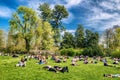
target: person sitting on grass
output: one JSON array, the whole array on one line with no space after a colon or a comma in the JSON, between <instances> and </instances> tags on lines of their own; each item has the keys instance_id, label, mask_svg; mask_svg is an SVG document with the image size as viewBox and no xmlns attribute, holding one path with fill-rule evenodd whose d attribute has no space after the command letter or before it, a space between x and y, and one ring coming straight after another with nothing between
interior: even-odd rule
<instances>
[{"instance_id":1,"label":"person sitting on grass","mask_svg":"<svg viewBox=\"0 0 120 80\"><path fill-rule=\"evenodd\" d=\"M113 64L119 64L119 62L117 58L115 58Z\"/></svg>"},{"instance_id":2,"label":"person sitting on grass","mask_svg":"<svg viewBox=\"0 0 120 80\"><path fill-rule=\"evenodd\" d=\"M24 67L26 66L26 62L24 58L20 58L22 59L17 63L19 64L15 64L17 65L15 66Z\"/></svg>"},{"instance_id":3,"label":"person sitting on grass","mask_svg":"<svg viewBox=\"0 0 120 80\"><path fill-rule=\"evenodd\" d=\"M107 61L105 57L103 60L104 66L114 67L113 66L113 65L107 63Z\"/></svg>"},{"instance_id":4,"label":"person sitting on grass","mask_svg":"<svg viewBox=\"0 0 120 80\"><path fill-rule=\"evenodd\" d=\"M44 58L39 59L39 64L46 64L47 62L47 60L43 57Z\"/></svg>"},{"instance_id":5,"label":"person sitting on grass","mask_svg":"<svg viewBox=\"0 0 120 80\"><path fill-rule=\"evenodd\" d=\"M88 60L86 58L84 61L84 64L88 64Z\"/></svg>"},{"instance_id":6,"label":"person sitting on grass","mask_svg":"<svg viewBox=\"0 0 120 80\"><path fill-rule=\"evenodd\" d=\"M85 59L83 57L85 56L81 55L79 57L79 61L83 61Z\"/></svg>"},{"instance_id":7,"label":"person sitting on grass","mask_svg":"<svg viewBox=\"0 0 120 80\"><path fill-rule=\"evenodd\" d=\"M63 62L66 62L67 61L67 57L63 57Z\"/></svg>"},{"instance_id":8,"label":"person sitting on grass","mask_svg":"<svg viewBox=\"0 0 120 80\"><path fill-rule=\"evenodd\" d=\"M103 60L104 66L109 66L107 63L107 61L105 57Z\"/></svg>"},{"instance_id":9,"label":"person sitting on grass","mask_svg":"<svg viewBox=\"0 0 120 80\"><path fill-rule=\"evenodd\" d=\"M75 66L80 66L75 63L77 62L76 58L73 58L72 60L72 64L70 65Z\"/></svg>"}]
</instances>

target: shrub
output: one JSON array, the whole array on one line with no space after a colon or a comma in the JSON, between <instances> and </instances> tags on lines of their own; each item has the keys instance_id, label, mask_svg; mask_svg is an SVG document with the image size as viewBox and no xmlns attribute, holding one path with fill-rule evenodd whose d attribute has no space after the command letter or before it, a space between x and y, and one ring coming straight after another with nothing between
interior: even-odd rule
<instances>
[{"instance_id":1,"label":"shrub","mask_svg":"<svg viewBox=\"0 0 120 80\"><path fill-rule=\"evenodd\" d=\"M105 56L109 56L107 57L111 56L112 52L112 49L108 48L109 49L105 49Z\"/></svg>"},{"instance_id":2,"label":"shrub","mask_svg":"<svg viewBox=\"0 0 120 80\"><path fill-rule=\"evenodd\" d=\"M102 48L98 46L93 46L95 47L89 47L85 48L82 54L86 56L91 56L89 57L96 56L103 56L104 54L103 49Z\"/></svg>"},{"instance_id":3,"label":"shrub","mask_svg":"<svg viewBox=\"0 0 120 80\"><path fill-rule=\"evenodd\" d=\"M74 49L72 48L68 48L70 49L63 49L60 51L61 55L74 56L76 55L76 53Z\"/></svg>"},{"instance_id":4,"label":"shrub","mask_svg":"<svg viewBox=\"0 0 120 80\"><path fill-rule=\"evenodd\" d=\"M75 51L76 55L77 56L82 55L83 51L83 49L79 49L81 50L77 50Z\"/></svg>"},{"instance_id":5,"label":"shrub","mask_svg":"<svg viewBox=\"0 0 120 80\"><path fill-rule=\"evenodd\" d=\"M112 57L120 58L120 50L115 50L117 51L113 51L111 54Z\"/></svg>"}]
</instances>

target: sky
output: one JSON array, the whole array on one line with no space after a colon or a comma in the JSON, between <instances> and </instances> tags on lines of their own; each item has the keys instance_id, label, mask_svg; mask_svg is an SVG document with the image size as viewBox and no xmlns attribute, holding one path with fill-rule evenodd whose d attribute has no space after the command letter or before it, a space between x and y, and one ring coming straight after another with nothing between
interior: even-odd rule
<instances>
[{"instance_id":1,"label":"sky","mask_svg":"<svg viewBox=\"0 0 120 80\"><path fill-rule=\"evenodd\" d=\"M3 31L8 32L9 28L9 20L11 19L12 15L17 9L20 6L26 6L32 8L37 12L37 11L39 4L41 4L45 2L49 3L51 8L52 8L57 4L59 4L64 5L69 13L69 14L68 18L62 20L63 24L68 32L74 33L76 29L78 24L82 24L86 30L87 29L88 29L96 31L100 33L104 31L105 29L113 27L115 25L120 25L120 0L0 0L0 29L5 30Z\"/></svg>"}]
</instances>

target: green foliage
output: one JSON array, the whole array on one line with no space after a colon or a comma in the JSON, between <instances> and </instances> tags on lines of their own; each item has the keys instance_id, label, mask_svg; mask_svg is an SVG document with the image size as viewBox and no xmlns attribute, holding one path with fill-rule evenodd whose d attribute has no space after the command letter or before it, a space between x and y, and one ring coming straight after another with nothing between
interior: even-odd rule
<instances>
[{"instance_id":1,"label":"green foliage","mask_svg":"<svg viewBox=\"0 0 120 80\"><path fill-rule=\"evenodd\" d=\"M79 48L83 48L84 46L84 27L82 25L78 25L78 27L75 33L75 37L76 47Z\"/></svg>"},{"instance_id":2,"label":"green foliage","mask_svg":"<svg viewBox=\"0 0 120 80\"><path fill-rule=\"evenodd\" d=\"M61 20L64 18L67 18L69 14L68 13L65 7L61 5L55 5L55 7L54 7L52 16L54 21L51 22L52 25L54 29L55 34L54 37L56 45L58 46L60 42L60 35L61 37L60 32L62 26L63 28ZM58 28L59 28L59 29L58 30Z\"/></svg>"},{"instance_id":3,"label":"green foliage","mask_svg":"<svg viewBox=\"0 0 120 80\"><path fill-rule=\"evenodd\" d=\"M50 21L50 20L52 17L52 9L51 11L50 7L48 3L43 3L45 4L41 4L39 7L40 12L41 10L41 15L40 15L44 22L45 21Z\"/></svg>"},{"instance_id":4,"label":"green foliage","mask_svg":"<svg viewBox=\"0 0 120 80\"><path fill-rule=\"evenodd\" d=\"M112 57L116 58L120 58L120 50L116 50L112 52L111 55Z\"/></svg>"},{"instance_id":5,"label":"green foliage","mask_svg":"<svg viewBox=\"0 0 120 80\"><path fill-rule=\"evenodd\" d=\"M43 21L47 21L52 25L54 33L55 33L53 37L54 39L55 45L58 47L60 44L60 38L61 36L60 31L64 29L63 28L62 21L60 21L64 18L67 18L68 14L68 13L65 7L61 5L55 5L55 6L52 11L52 9L51 9L48 3L44 3L40 5L39 8L39 9L41 13L40 15L43 20Z\"/></svg>"},{"instance_id":6,"label":"green foliage","mask_svg":"<svg viewBox=\"0 0 120 80\"><path fill-rule=\"evenodd\" d=\"M67 49L61 49L60 51L61 55L74 56L78 56L83 54L83 49L77 49L69 48Z\"/></svg>"},{"instance_id":7,"label":"green foliage","mask_svg":"<svg viewBox=\"0 0 120 80\"><path fill-rule=\"evenodd\" d=\"M43 27L42 39L42 43L41 41L42 45L41 47L43 48L41 49L47 50L53 48L54 44L54 39L53 38L54 32L52 31L52 27L51 26L48 22L44 22L43 25L42 29Z\"/></svg>"},{"instance_id":8,"label":"green foliage","mask_svg":"<svg viewBox=\"0 0 120 80\"><path fill-rule=\"evenodd\" d=\"M98 46L93 46L95 47L88 47L84 49L83 54L84 55L92 57L93 56L104 56L104 53L102 48Z\"/></svg>"},{"instance_id":9,"label":"green foliage","mask_svg":"<svg viewBox=\"0 0 120 80\"><path fill-rule=\"evenodd\" d=\"M26 50L29 51L31 46L30 45L32 39L34 35L36 27L37 27L37 22L38 20L36 12L30 8L24 6L20 6L20 8L19 6L16 12L16 13L13 14L12 19L11 17L9 24L10 22L10 29L11 33L14 37L16 35L18 36L14 38L20 37L25 40L25 42ZM19 34L22 36L17 35Z\"/></svg>"},{"instance_id":10,"label":"green foliage","mask_svg":"<svg viewBox=\"0 0 120 80\"><path fill-rule=\"evenodd\" d=\"M111 55L113 51L113 50L109 48L108 48L104 50L105 52L105 56L111 56Z\"/></svg>"},{"instance_id":11,"label":"green foliage","mask_svg":"<svg viewBox=\"0 0 120 80\"><path fill-rule=\"evenodd\" d=\"M72 48L68 48L70 49L63 49L60 51L61 55L74 56L76 55L76 53L74 49Z\"/></svg>"},{"instance_id":12,"label":"green foliage","mask_svg":"<svg viewBox=\"0 0 120 80\"><path fill-rule=\"evenodd\" d=\"M3 30L0 30L0 51L4 51L2 49L6 48L5 47L5 34Z\"/></svg>"},{"instance_id":13,"label":"green foliage","mask_svg":"<svg viewBox=\"0 0 120 80\"><path fill-rule=\"evenodd\" d=\"M83 50L85 49L77 49L79 50L75 50L76 55L79 56L83 54Z\"/></svg>"},{"instance_id":14,"label":"green foliage","mask_svg":"<svg viewBox=\"0 0 120 80\"><path fill-rule=\"evenodd\" d=\"M63 37L62 40L61 45L60 45L62 49L65 48L73 48L74 46L74 38L72 34L73 33L65 32Z\"/></svg>"},{"instance_id":15,"label":"green foliage","mask_svg":"<svg viewBox=\"0 0 120 80\"><path fill-rule=\"evenodd\" d=\"M99 38L99 34L97 32L93 32L89 30L84 31L86 32L85 36L86 34L84 42L85 43L85 47L98 46Z\"/></svg>"}]
</instances>

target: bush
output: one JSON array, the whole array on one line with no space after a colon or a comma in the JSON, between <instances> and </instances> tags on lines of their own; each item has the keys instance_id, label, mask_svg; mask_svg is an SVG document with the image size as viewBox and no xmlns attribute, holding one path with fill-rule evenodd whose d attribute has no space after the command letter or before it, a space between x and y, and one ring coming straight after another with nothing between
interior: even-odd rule
<instances>
[{"instance_id":1,"label":"bush","mask_svg":"<svg viewBox=\"0 0 120 80\"><path fill-rule=\"evenodd\" d=\"M63 49L60 51L61 55L74 56L76 55L76 53L74 49L70 48L68 49Z\"/></svg>"},{"instance_id":2,"label":"bush","mask_svg":"<svg viewBox=\"0 0 120 80\"><path fill-rule=\"evenodd\" d=\"M104 54L103 49L102 48L98 46L93 46L95 47L89 47L85 48L82 54L86 56L91 56L89 57L98 56L103 56Z\"/></svg>"},{"instance_id":3,"label":"bush","mask_svg":"<svg viewBox=\"0 0 120 80\"><path fill-rule=\"evenodd\" d=\"M105 56L109 56L107 57L111 56L112 52L112 49L108 48L109 49L105 49Z\"/></svg>"},{"instance_id":4,"label":"bush","mask_svg":"<svg viewBox=\"0 0 120 80\"><path fill-rule=\"evenodd\" d=\"M76 55L77 56L78 56L82 55L83 51L83 49L79 49L81 50L77 50L75 51Z\"/></svg>"},{"instance_id":5,"label":"bush","mask_svg":"<svg viewBox=\"0 0 120 80\"><path fill-rule=\"evenodd\" d=\"M70 48L68 49L63 49L60 51L61 55L73 56L77 55L78 56L82 54L83 53L83 49L75 50L77 49Z\"/></svg>"},{"instance_id":6,"label":"bush","mask_svg":"<svg viewBox=\"0 0 120 80\"><path fill-rule=\"evenodd\" d=\"M116 58L120 58L120 50L115 50L117 51L113 51L111 54L111 56Z\"/></svg>"},{"instance_id":7,"label":"bush","mask_svg":"<svg viewBox=\"0 0 120 80\"><path fill-rule=\"evenodd\" d=\"M26 49L22 48L12 47L8 47L5 51L5 53L12 53L19 54L23 54L27 53Z\"/></svg>"}]
</instances>

